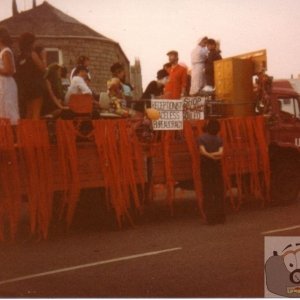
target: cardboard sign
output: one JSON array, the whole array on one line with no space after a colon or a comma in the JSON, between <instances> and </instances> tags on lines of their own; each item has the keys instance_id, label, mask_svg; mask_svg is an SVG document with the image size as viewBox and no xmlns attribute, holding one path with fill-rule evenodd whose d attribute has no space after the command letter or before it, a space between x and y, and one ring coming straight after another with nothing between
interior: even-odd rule
<instances>
[{"instance_id":1,"label":"cardboard sign","mask_svg":"<svg viewBox=\"0 0 300 300\"><path fill-rule=\"evenodd\" d=\"M156 99L152 99L151 102L151 107L157 109L160 113L160 118L157 120L152 122L153 130L182 130L183 128L183 100L178 100Z\"/></svg>"},{"instance_id":2,"label":"cardboard sign","mask_svg":"<svg viewBox=\"0 0 300 300\"><path fill-rule=\"evenodd\" d=\"M205 97L199 97L185 97L183 100L183 116L184 120L195 120L204 119L204 113Z\"/></svg>"}]
</instances>

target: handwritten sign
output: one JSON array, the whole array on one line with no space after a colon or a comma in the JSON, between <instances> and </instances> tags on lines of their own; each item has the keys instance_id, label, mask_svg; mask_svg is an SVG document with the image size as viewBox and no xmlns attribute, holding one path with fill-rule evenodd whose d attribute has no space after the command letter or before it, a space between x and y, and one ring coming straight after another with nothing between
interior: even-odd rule
<instances>
[{"instance_id":1,"label":"handwritten sign","mask_svg":"<svg viewBox=\"0 0 300 300\"><path fill-rule=\"evenodd\" d=\"M204 113L205 97L185 97L183 100L183 118L186 120L191 120L204 119Z\"/></svg>"},{"instance_id":2,"label":"handwritten sign","mask_svg":"<svg viewBox=\"0 0 300 300\"><path fill-rule=\"evenodd\" d=\"M153 130L182 130L183 128L183 100L176 100L156 99L152 99L151 102L151 107L157 109L160 113L160 118L157 120L152 122Z\"/></svg>"}]
</instances>

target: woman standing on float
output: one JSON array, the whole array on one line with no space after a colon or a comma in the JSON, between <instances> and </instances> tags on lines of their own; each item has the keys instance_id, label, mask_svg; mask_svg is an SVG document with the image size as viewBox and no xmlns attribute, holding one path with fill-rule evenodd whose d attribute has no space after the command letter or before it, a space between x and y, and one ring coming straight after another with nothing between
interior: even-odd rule
<instances>
[{"instance_id":1,"label":"woman standing on float","mask_svg":"<svg viewBox=\"0 0 300 300\"><path fill-rule=\"evenodd\" d=\"M9 119L13 125L16 125L19 118L18 97L17 86L13 76L15 72L15 65L14 58L11 48L11 39L8 32L5 28L0 28L0 118L5 118Z\"/></svg>"}]
</instances>

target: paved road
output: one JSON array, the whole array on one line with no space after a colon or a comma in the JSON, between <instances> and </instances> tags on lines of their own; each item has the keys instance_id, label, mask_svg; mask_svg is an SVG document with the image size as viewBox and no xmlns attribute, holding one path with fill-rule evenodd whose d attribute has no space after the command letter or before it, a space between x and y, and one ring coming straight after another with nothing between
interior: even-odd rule
<instances>
[{"instance_id":1,"label":"paved road","mask_svg":"<svg viewBox=\"0 0 300 300\"><path fill-rule=\"evenodd\" d=\"M91 201L82 205L78 211L73 229L67 236L59 231L52 233L49 240L40 242L24 239L15 244L2 244L0 251L0 296L29 297L211 297L263 297L264 289L263 259L264 237L261 232L300 224L300 201L290 206L262 209L258 207L245 207L238 213L228 213L226 225L207 226L200 223L193 201L186 200L176 205L176 216L171 218L162 203L153 204L146 212L136 228L127 228L120 231L115 229L111 223L97 214L96 203ZM174 251L118 261L76 269L9 283L2 283L9 279L70 267L155 251L174 248L181 248ZM300 228L272 235L300 235Z\"/></svg>"}]
</instances>

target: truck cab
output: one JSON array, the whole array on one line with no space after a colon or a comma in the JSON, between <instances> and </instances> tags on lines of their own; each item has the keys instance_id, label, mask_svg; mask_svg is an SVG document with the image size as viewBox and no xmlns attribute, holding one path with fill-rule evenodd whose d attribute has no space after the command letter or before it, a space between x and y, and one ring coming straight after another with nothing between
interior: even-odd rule
<instances>
[{"instance_id":1,"label":"truck cab","mask_svg":"<svg viewBox=\"0 0 300 300\"><path fill-rule=\"evenodd\" d=\"M296 84L292 84L290 80L279 80L273 82L272 92L271 97L271 121L269 129L270 137L270 143L274 143L282 147L290 147L295 149L300 152L300 95L297 90L293 87ZM300 91L300 79L299 81L299 93Z\"/></svg>"},{"instance_id":2,"label":"truck cab","mask_svg":"<svg viewBox=\"0 0 300 300\"><path fill-rule=\"evenodd\" d=\"M300 79L289 80L274 80L272 87L270 106L270 116L268 120L268 129L269 145L271 168L272 196L275 202L287 204L295 200L299 196L300 188Z\"/></svg>"}]
</instances>

